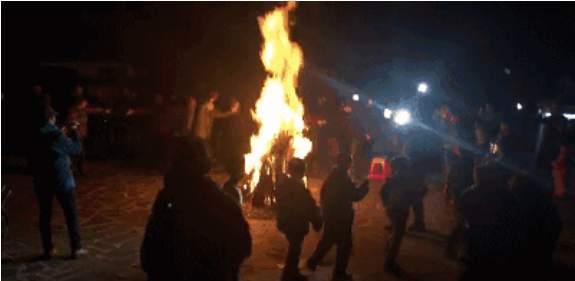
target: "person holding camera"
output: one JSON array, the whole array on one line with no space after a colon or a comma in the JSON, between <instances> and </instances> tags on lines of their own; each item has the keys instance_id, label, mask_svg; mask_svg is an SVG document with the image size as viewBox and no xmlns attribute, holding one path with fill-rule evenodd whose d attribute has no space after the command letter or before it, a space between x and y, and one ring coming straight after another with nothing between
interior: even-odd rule
<instances>
[{"instance_id":1,"label":"person holding camera","mask_svg":"<svg viewBox=\"0 0 575 281\"><path fill-rule=\"evenodd\" d=\"M52 108L47 108L45 114L45 125L41 128L30 159L31 169L34 180L34 188L39 206L39 224L44 252L42 258L50 259L54 253L51 228L52 204L54 197L58 200L65 217L70 241L71 259L88 253L82 247L76 205L76 197L75 193L76 183L72 171L70 157L81 153L82 147L77 130L78 123L74 123L61 129L56 126L56 118L57 114Z\"/></svg>"}]
</instances>

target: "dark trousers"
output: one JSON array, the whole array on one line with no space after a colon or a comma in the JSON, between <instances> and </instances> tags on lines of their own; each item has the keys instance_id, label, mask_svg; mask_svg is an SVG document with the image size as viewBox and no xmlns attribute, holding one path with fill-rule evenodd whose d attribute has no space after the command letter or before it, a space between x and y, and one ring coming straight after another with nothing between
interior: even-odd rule
<instances>
[{"instance_id":1,"label":"dark trousers","mask_svg":"<svg viewBox=\"0 0 575 281\"><path fill-rule=\"evenodd\" d=\"M334 275L347 273L346 272L351 253L352 245L352 229L353 219L352 221L342 223L340 222L326 222L323 235L309 261L313 264L318 264L329 251L333 245L337 245L336 262L334 270Z\"/></svg>"},{"instance_id":2,"label":"dark trousers","mask_svg":"<svg viewBox=\"0 0 575 281\"><path fill-rule=\"evenodd\" d=\"M76 208L75 195L75 190L65 191L57 191L41 188L36 188L36 194L39 205L39 225L44 252L48 253L53 249L51 225L52 211L52 206L53 198L56 197L63 211L66 221L70 243L70 247L72 251L76 250L81 248L81 240L79 232L79 226Z\"/></svg>"},{"instance_id":3,"label":"dark trousers","mask_svg":"<svg viewBox=\"0 0 575 281\"><path fill-rule=\"evenodd\" d=\"M403 211L395 211L389 210L388 214L392 227L392 231L389 237L387 245L387 254L385 260L385 264L391 264L395 263L399 250L402 241L406 231L406 226L409 213L407 210Z\"/></svg>"},{"instance_id":4,"label":"dark trousers","mask_svg":"<svg viewBox=\"0 0 575 281\"><path fill-rule=\"evenodd\" d=\"M305 236L304 234L289 234L285 233L286 237L289 243L287 256L286 258L284 270L283 272L284 276L291 275L299 273L299 267L298 269L300 255L301 255L303 241Z\"/></svg>"},{"instance_id":5,"label":"dark trousers","mask_svg":"<svg viewBox=\"0 0 575 281\"><path fill-rule=\"evenodd\" d=\"M412 208L414 216L414 226L419 227L425 227L424 218L424 217L423 197L423 195L419 198L413 203Z\"/></svg>"},{"instance_id":6,"label":"dark trousers","mask_svg":"<svg viewBox=\"0 0 575 281\"><path fill-rule=\"evenodd\" d=\"M455 225L448 236L446 248L446 253L448 257L457 259L464 255L465 247L465 230L464 223L463 219L459 213L456 213L456 220Z\"/></svg>"}]
</instances>

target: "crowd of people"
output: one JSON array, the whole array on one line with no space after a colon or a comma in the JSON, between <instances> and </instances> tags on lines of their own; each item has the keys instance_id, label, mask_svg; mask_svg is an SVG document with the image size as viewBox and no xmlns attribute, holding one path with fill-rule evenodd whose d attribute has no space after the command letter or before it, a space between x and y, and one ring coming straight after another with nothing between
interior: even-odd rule
<instances>
[{"instance_id":1,"label":"crowd of people","mask_svg":"<svg viewBox=\"0 0 575 281\"><path fill-rule=\"evenodd\" d=\"M84 166L86 151L97 152L103 147L106 152L115 153L119 151L126 153L137 143L136 134L141 138L145 132L133 132L138 129L133 118L138 115L151 115L153 120L146 123L150 142L159 144L158 149L150 152L155 153L150 160L164 170L171 166L179 155L180 151L173 150L174 143L179 137L199 139L206 152L212 151L213 144L211 137L214 119L230 117L238 113L240 102L234 101L227 112L221 112L214 105L220 94L214 90L196 112L197 101L193 96L184 100L175 98L169 103L164 102L163 96L156 96L154 105L150 107L137 106L131 93L126 90L114 104L106 104L104 99L90 101L90 97L86 96L81 85L74 86L68 95L53 96L46 92L41 84L34 84L29 102L29 123L25 125L25 135L32 149L28 151L28 167L34 179L34 190L37 196L40 214L40 229L44 252L41 258L50 259L54 253L51 230L52 201L56 198L64 213L69 234L71 254L73 258L86 254L86 250L82 246L75 200L76 176L85 176L87 172ZM232 175L238 174L240 153L234 153L229 159L228 169ZM212 156L209 161L214 161Z\"/></svg>"},{"instance_id":2,"label":"crowd of people","mask_svg":"<svg viewBox=\"0 0 575 281\"><path fill-rule=\"evenodd\" d=\"M290 159L286 174L277 177L274 189L277 228L285 236L289 246L281 280L307 280L298 267L303 242L310 229L324 234L305 265L313 272L332 246L338 247L333 280L353 280L347 269L352 247L353 203L365 197L369 190L360 160L368 157L373 139L387 134L383 151L392 173L381 186L381 200L389 220L389 236L383 268L390 273L402 275L397 258L406 231L426 232L423 204L427 189L426 175L432 173L430 162L436 152L440 151L446 197L453 208L457 220L447 242L446 251L448 256L462 261L467 265L461 280L501 280L523 276L544 278L550 272L553 251L561 229L561 222L552 199L567 197L567 162L571 157L571 129L556 108L552 107L551 117L543 121L545 133L532 145L537 154L525 156L518 144L526 142L518 139L511 122L503 119L487 104L469 121L459 117L445 104L434 113L434 134L419 127L408 130L394 130L391 124L378 125L380 131L361 131L358 137L335 137L335 144L327 145L312 156L311 167L333 165L321 187L319 205L310 194L304 179L310 162L302 159ZM161 96L156 96L153 109L139 109L123 104L121 110L89 103L80 86L76 87L66 109L56 113L50 98L39 85L34 87L32 137L34 143L29 162L34 179L34 186L40 208L40 229L44 251L43 258L52 258L53 249L50 225L53 197L57 199L65 214L73 259L88 253L82 246L75 202L75 173L83 175L84 140L89 136L89 114L99 114L123 116L114 122L121 125L125 117L147 111L158 118L155 141L159 142L158 148L171 149L159 156L157 161L165 161L164 186L156 197L148 222L141 250L141 263L150 280L237 280L242 262L252 253L251 231L241 209L242 194L237 188L243 173L242 155L244 143L238 142L225 153L224 165L230 177L221 189L207 175L215 163L213 129L214 119L230 118L230 128L224 134L234 140L234 118L240 110L240 103L232 98L227 111L220 111L215 104L220 95L214 90L200 105L193 96L177 104L178 108L168 106ZM317 144L329 144L332 140L315 131ZM414 215L414 225L406 226L411 209ZM173 114L179 115L178 122L162 119ZM343 105L339 108L344 112L351 113L351 107ZM325 124L326 120L314 120L316 124ZM547 185L547 178L553 178L552 184ZM530 167L532 157L536 167Z\"/></svg>"}]
</instances>

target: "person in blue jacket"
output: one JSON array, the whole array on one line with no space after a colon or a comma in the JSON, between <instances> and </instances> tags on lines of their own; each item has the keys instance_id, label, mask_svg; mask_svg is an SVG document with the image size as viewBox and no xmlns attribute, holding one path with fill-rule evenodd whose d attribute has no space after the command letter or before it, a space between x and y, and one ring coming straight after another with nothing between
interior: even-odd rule
<instances>
[{"instance_id":1,"label":"person in blue jacket","mask_svg":"<svg viewBox=\"0 0 575 281\"><path fill-rule=\"evenodd\" d=\"M31 170L34 180L34 188L39 206L39 224L44 252L42 258L49 259L54 255L51 227L52 207L53 197L57 199L63 211L66 221L70 241L71 259L87 253L82 247L78 222L75 191L76 183L71 168L70 156L81 154L82 148L75 126L61 129L56 126L56 117L57 113L50 108L45 109L46 122L36 137L36 144L31 152L30 159Z\"/></svg>"}]
</instances>

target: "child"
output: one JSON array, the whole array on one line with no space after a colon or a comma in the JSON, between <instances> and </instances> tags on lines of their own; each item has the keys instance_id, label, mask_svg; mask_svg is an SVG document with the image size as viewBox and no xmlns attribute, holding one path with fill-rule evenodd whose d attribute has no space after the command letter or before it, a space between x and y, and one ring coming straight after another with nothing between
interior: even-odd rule
<instances>
[{"instance_id":1,"label":"child","mask_svg":"<svg viewBox=\"0 0 575 281\"><path fill-rule=\"evenodd\" d=\"M289 176L280 182L277 188L277 227L287 238L289 245L288 252L282 276L282 281L302 281L308 279L299 272L298 265L303 241L309 230L309 223L312 223L314 230L319 231L322 225L319 209L311 195L305 186L303 179L305 172L305 163L303 160L294 158L288 163L288 170Z\"/></svg>"}]
</instances>

